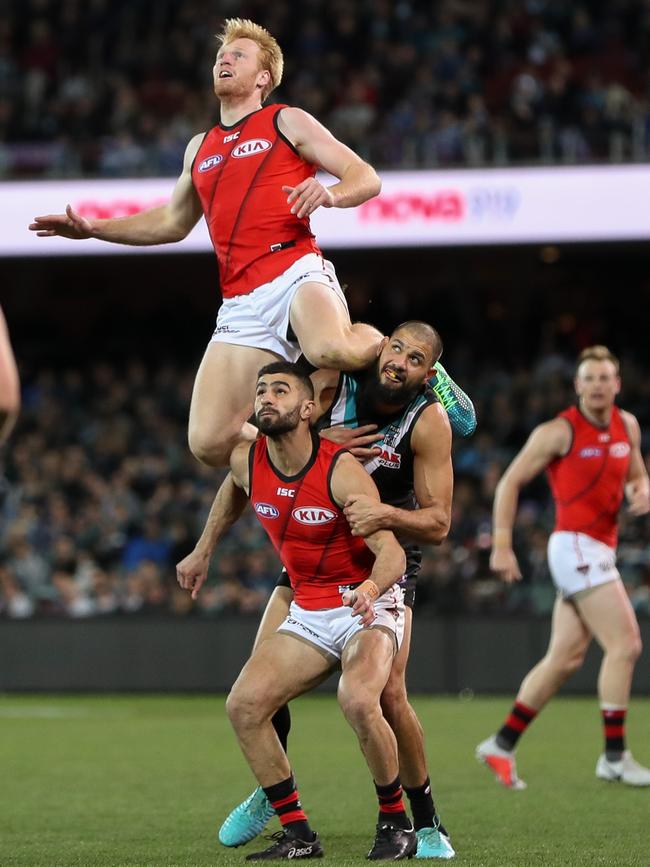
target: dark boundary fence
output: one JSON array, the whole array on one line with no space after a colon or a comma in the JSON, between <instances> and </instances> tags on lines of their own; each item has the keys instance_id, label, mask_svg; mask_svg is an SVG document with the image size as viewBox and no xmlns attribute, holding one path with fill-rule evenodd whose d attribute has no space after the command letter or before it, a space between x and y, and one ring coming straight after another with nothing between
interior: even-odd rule
<instances>
[{"instance_id":1,"label":"dark boundary fence","mask_svg":"<svg viewBox=\"0 0 650 867\"><path fill-rule=\"evenodd\" d=\"M249 654L257 627L255 618L231 618L212 621L123 619L94 621L4 621L0 623L0 692L47 691L227 692ZM516 691L524 674L543 656L548 640L550 621L543 619L462 618L446 620L416 616L408 678L410 691L425 693L455 693L464 690L499 693ZM566 684L565 691L577 694L594 694L601 653L595 642L582 669ZM646 650L636 666L634 693L650 695L650 620L640 624ZM321 689L334 690L336 678L331 678Z\"/></svg>"}]
</instances>

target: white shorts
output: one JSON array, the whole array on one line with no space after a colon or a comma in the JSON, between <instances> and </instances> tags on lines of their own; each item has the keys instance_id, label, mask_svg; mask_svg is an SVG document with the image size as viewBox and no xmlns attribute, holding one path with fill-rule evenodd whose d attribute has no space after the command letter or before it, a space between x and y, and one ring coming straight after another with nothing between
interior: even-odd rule
<instances>
[{"instance_id":1,"label":"white shorts","mask_svg":"<svg viewBox=\"0 0 650 867\"><path fill-rule=\"evenodd\" d=\"M396 650L400 647L404 631L404 592L400 585L395 584L374 602L376 617L371 627L363 627L358 617L352 616L350 608L346 606L316 610L306 610L292 601L288 616L276 631L292 634L321 650L327 656L336 660L340 660L345 647L352 637L364 628L382 628L394 637Z\"/></svg>"},{"instance_id":2,"label":"white shorts","mask_svg":"<svg viewBox=\"0 0 650 867\"><path fill-rule=\"evenodd\" d=\"M548 543L548 564L554 582L561 595L567 599L580 592L620 578L616 565L616 550L583 533L560 531L551 534Z\"/></svg>"},{"instance_id":3,"label":"white shorts","mask_svg":"<svg viewBox=\"0 0 650 867\"><path fill-rule=\"evenodd\" d=\"M306 282L314 282L329 286L347 311L347 303L331 262L312 252L297 260L285 271L273 280L254 289L251 293L224 299L219 310L215 329L211 341L237 344L268 350L291 362L295 362L302 353L297 341L289 339L290 308L297 289Z\"/></svg>"}]
</instances>

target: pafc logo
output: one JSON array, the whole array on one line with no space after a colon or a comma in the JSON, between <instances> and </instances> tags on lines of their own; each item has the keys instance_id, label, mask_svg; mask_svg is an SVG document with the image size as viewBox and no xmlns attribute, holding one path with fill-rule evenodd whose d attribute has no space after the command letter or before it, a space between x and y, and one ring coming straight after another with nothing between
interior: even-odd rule
<instances>
[{"instance_id":1,"label":"pafc logo","mask_svg":"<svg viewBox=\"0 0 650 867\"><path fill-rule=\"evenodd\" d=\"M270 504L264 503L255 503L254 508L256 513L261 517L272 519L279 517L279 510L274 506Z\"/></svg>"},{"instance_id":2,"label":"pafc logo","mask_svg":"<svg viewBox=\"0 0 650 867\"><path fill-rule=\"evenodd\" d=\"M292 512L292 517L301 524L308 525L316 525L328 523L336 519L336 513L328 509L316 506L308 507L295 508Z\"/></svg>"},{"instance_id":3,"label":"pafc logo","mask_svg":"<svg viewBox=\"0 0 650 867\"><path fill-rule=\"evenodd\" d=\"M250 140L247 140L236 145L231 152L232 157L237 158L241 158L251 156L265 151L271 148L271 142L265 139L254 139Z\"/></svg>"},{"instance_id":4,"label":"pafc logo","mask_svg":"<svg viewBox=\"0 0 650 867\"><path fill-rule=\"evenodd\" d=\"M222 162L223 158L222 154L216 154L210 156L206 158L200 163L198 167L198 171L202 173L206 172L216 167Z\"/></svg>"}]
</instances>

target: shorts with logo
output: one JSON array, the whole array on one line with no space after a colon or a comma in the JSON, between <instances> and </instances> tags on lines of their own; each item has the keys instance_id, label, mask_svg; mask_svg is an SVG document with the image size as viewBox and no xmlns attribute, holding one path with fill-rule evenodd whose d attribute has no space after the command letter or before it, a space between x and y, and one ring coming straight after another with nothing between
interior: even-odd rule
<instances>
[{"instance_id":1,"label":"shorts with logo","mask_svg":"<svg viewBox=\"0 0 650 867\"><path fill-rule=\"evenodd\" d=\"M290 308L297 290L304 284L310 282L320 283L330 287L347 312L347 303L332 264L316 253L310 253L295 261L287 270L271 281L255 288L252 292L224 299L218 313L216 325L211 342L233 343L268 350L291 362L295 362L302 352L290 328Z\"/></svg>"},{"instance_id":2,"label":"shorts with logo","mask_svg":"<svg viewBox=\"0 0 650 867\"><path fill-rule=\"evenodd\" d=\"M564 531L558 531L551 534L548 543L548 559L549 567L554 583L563 597L567 599L580 592L620 578L616 565L616 551L602 542L583 533Z\"/></svg>"},{"instance_id":3,"label":"shorts with logo","mask_svg":"<svg viewBox=\"0 0 650 867\"><path fill-rule=\"evenodd\" d=\"M301 607L294 601L290 604L289 614L277 631L291 634L321 650L326 656L336 661L340 660L345 647L352 637L363 629L379 628L387 632L394 638L396 650L400 647L404 630L404 612L403 591L399 584L395 584L374 602L376 617L372 625L364 628L357 617L352 615L348 606L315 610L307 610Z\"/></svg>"}]
</instances>

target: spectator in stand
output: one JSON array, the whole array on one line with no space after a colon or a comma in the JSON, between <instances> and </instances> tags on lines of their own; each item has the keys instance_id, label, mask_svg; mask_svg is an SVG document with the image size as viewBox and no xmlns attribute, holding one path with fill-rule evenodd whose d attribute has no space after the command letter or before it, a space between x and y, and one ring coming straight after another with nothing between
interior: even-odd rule
<instances>
[{"instance_id":1,"label":"spectator in stand","mask_svg":"<svg viewBox=\"0 0 650 867\"><path fill-rule=\"evenodd\" d=\"M277 92L278 101L296 105L316 115L370 162L382 168L467 163L624 160L649 158L650 138L644 62L647 52L647 11L644 3L606 4L520 4L497 0L385 3L347 4L323 0L298 5L279 0L272 6L253 0L246 12L268 28L287 49L288 84ZM0 23L0 170L11 177L142 174L177 175L185 143L198 131L209 127L213 106L204 82L211 54L204 32L217 32L222 22L215 4L202 0L187 4L98 0L91 8L42 0L37 4L17 4ZM414 146L413 134L421 139L426 129L427 144Z\"/></svg>"}]
</instances>

